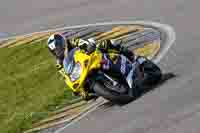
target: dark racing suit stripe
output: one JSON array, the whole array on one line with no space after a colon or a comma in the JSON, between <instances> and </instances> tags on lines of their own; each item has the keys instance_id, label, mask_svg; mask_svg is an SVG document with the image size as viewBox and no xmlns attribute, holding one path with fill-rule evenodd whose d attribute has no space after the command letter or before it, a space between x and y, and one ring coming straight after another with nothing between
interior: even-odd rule
<instances>
[{"instance_id":1,"label":"dark racing suit stripe","mask_svg":"<svg viewBox=\"0 0 200 133\"><path fill-rule=\"evenodd\" d=\"M103 70L109 71L111 72L118 73L125 77L129 74L128 73L132 67L130 62L129 62L125 56L121 55L118 56L120 57L118 57L116 62L113 62L110 58L108 54L103 54L103 59L106 60L106 63L102 65Z\"/></svg>"}]
</instances>

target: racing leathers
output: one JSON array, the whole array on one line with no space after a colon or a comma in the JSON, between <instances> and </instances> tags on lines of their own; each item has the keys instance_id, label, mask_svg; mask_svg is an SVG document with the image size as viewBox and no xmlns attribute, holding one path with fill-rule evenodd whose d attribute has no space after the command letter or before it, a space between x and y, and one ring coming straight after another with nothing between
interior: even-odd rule
<instances>
[{"instance_id":1,"label":"racing leathers","mask_svg":"<svg viewBox=\"0 0 200 133\"><path fill-rule=\"evenodd\" d=\"M104 40L96 42L95 43L96 47L99 49L104 53L109 53L110 51L114 51L125 56L131 61L133 61L135 57L134 58L134 53L133 55L132 51L131 51L124 47L119 44L116 44L114 43L110 40ZM67 39L66 42L65 54L63 55L67 56L67 53L73 49L73 48L78 47L82 49L87 49L87 46L83 45L82 46L83 41L87 41L86 42L89 40L85 40L78 38L73 38L71 39ZM64 57L62 56L56 56L57 63L56 65L58 69L62 68L62 65ZM110 57L111 60L115 60L115 57Z\"/></svg>"}]
</instances>

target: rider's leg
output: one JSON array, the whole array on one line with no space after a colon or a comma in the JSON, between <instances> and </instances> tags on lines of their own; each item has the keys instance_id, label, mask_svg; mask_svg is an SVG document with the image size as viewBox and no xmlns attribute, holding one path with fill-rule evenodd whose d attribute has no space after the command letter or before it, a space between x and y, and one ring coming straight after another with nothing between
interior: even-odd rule
<instances>
[{"instance_id":1,"label":"rider's leg","mask_svg":"<svg viewBox=\"0 0 200 133\"><path fill-rule=\"evenodd\" d=\"M114 49L120 52L120 54L124 55L125 56L132 62L134 62L135 56L133 52L133 51L130 50L126 47L122 45L124 44L118 43L114 42L116 41L110 40L105 40L106 43L109 48L110 49Z\"/></svg>"},{"instance_id":2,"label":"rider's leg","mask_svg":"<svg viewBox=\"0 0 200 133\"><path fill-rule=\"evenodd\" d=\"M126 57L122 55L118 56L115 61L111 60L109 56L107 55L109 54L104 54L103 59L104 57L103 62L104 62L102 66L103 70L105 70L105 71L121 75L122 76L125 78L128 74L131 68L131 65Z\"/></svg>"},{"instance_id":3,"label":"rider's leg","mask_svg":"<svg viewBox=\"0 0 200 133\"><path fill-rule=\"evenodd\" d=\"M127 57L131 62L134 62L135 58L135 56L133 52L127 48L122 46L120 50L120 53Z\"/></svg>"}]
</instances>

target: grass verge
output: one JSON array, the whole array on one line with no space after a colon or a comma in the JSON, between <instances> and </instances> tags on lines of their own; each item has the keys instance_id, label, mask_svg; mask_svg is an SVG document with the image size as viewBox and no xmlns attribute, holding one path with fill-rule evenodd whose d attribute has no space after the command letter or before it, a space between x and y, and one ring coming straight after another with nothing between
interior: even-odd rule
<instances>
[{"instance_id":1,"label":"grass verge","mask_svg":"<svg viewBox=\"0 0 200 133\"><path fill-rule=\"evenodd\" d=\"M49 112L53 111L60 107L65 106L73 99L71 92L67 89L62 89L66 87L64 81L56 71L54 64L54 59L49 53L46 47L46 40L42 40L42 41L35 43L26 44L11 48L1 48L0 51L0 108L0 125L1 133L20 133L29 128L31 128L33 123L46 117L49 115Z\"/></svg>"}]
</instances>

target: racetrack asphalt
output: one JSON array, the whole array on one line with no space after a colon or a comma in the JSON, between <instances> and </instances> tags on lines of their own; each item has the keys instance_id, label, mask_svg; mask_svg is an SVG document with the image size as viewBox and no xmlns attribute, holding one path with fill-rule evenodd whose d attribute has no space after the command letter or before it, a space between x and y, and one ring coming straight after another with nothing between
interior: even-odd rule
<instances>
[{"instance_id":1,"label":"racetrack asphalt","mask_svg":"<svg viewBox=\"0 0 200 133\"><path fill-rule=\"evenodd\" d=\"M163 84L152 91L144 95L135 101L123 106L105 106L91 113L86 117L61 131L60 133L84 133L88 132L103 133L183 133L200 133L200 128L199 124L200 120L200 70L200 51L200 36L199 29L200 19L199 10L200 0L192 0L188 1L184 0L109 0L78 0L74 1L60 0L41 0L43 1L36 0L32 1L22 0L1 0L0 9L0 32L12 35L26 33L43 30L50 28L74 25L108 21L125 20L149 20L172 25L176 32L176 43L170 50L165 58L161 60L160 65L164 72L174 72L177 76L167 81Z\"/></svg>"}]
</instances>

